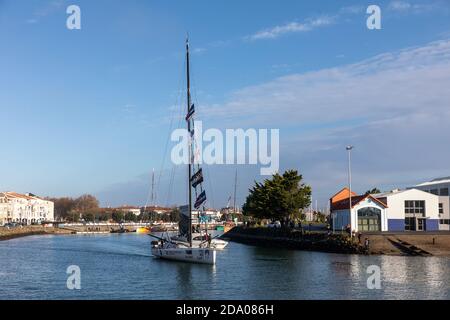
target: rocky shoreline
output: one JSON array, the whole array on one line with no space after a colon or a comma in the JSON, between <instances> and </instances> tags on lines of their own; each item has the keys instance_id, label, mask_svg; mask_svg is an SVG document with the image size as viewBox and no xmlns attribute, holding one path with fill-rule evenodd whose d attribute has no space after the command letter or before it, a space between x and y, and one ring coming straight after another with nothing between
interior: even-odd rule
<instances>
[{"instance_id":1,"label":"rocky shoreline","mask_svg":"<svg viewBox=\"0 0 450 320\"><path fill-rule=\"evenodd\" d=\"M333 235L329 236L325 233L307 233L296 230L270 229L266 228L250 228L236 227L222 237L235 242L257 246L273 247L309 251L315 251L333 253L358 254L362 254L366 253L366 249L346 237L341 235Z\"/></svg>"},{"instance_id":2,"label":"rocky shoreline","mask_svg":"<svg viewBox=\"0 0 450 320\"><path fill-rule=\"evenodd\" d=\"M388 255L409 256L420 256L424 257L433 256L450 256L450 232L425 233L413 233L409 232L401 233L369 233L361 235L361 243L356 239L351 240L348 236L339 234L333 235L329 235L325 232L302 232L298 230L236 227L225 235L223 237L235 242L256 246L273 247L288 249L325 252L330 253L353 254ZM365 239L369 239L369 246L365 247Z\"/></svg>"},{"instance_id":3,"label":"rocky shoreline","mask_svg":"<svg viewBox=\"0 0 450 320\"><path fill-rule=\"evenodd\" d=\"M0 227L0 241L4 241L22 237L32 236L39 235L46 235L65 234L69 234L73 233L68 230L57 228L52 227L32 226L28 226L24 227L17 227L8 229L4 227Z\"/></svg>"}]
</instances>

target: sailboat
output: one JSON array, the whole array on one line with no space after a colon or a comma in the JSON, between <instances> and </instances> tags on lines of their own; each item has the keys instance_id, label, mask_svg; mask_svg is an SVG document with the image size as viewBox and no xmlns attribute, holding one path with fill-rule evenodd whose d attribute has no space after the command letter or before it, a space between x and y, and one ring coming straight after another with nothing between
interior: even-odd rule
<instances>
[{"instance_id":1,"label":"sailboat","mask_svg":"<svg viewBox=\"0 0 450 320\"><path fill-rule=\"evenodd\" d=\"M170 260L206 264L215 265L216 261L216 250L212 245L213 241L208 234L206 229L206 237L205 241L194 240L194 235L192 225L192 213L193 209L198 210L201 208L205 209L204 205L207 199L206 192L203 188L203 180L204 182L203 172L199 165L194 166L194 143L189 143L188 179L187 181L189 193L188 191L189 204L181 209L181 220L179 226L179 236L175 238L171 238L169 234L164 238L150 234L159 241L152 241L151 253L156 257ZM187 39L186 44L186 61L187 91L187 112L186 119L188 132L190 133L190 139L193 140L194 136L194 124L195 106L191 102L190 77L189 42ZM193 190L195 194L195 201L193 204ZM195 174L192 170L196 170Z\"/></svg>"}]
</instances>

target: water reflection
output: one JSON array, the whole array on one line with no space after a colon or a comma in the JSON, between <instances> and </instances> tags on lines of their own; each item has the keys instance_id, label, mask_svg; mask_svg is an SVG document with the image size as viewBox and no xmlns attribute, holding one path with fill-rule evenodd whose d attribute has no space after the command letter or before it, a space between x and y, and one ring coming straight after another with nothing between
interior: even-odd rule
<instances>
[{"instance_id":1,"label":"water reflection","mask_svg":"<svg viewBox=\"0 0 450 320\"><path fill-rule=\"evenodd\" d=\"M177 282L180 289L180 294L182 295L178 298L182 300L186 294L186 296L190 296L192 295L192 291L194 287L194 283L192 281L192 272L191 268L195 266L194 265L182 263L183 264L175 264L175 266L177 273ZM171 263L169 262L163 261L163 263Z\"/></svg>"},{"instance_id":2,"label":"water reflection","mask_svg":"<svg viewBox=\"0 0 450 320\"><path fill-rule=\"evenodd\" d=\"M0 279L2 283L0 299L107 299L450 299L450 258L430 258L344 255L253 247L232 243L222 252L218 252L216 267L164 261L150 257L150 239L146 236L132 235L87 237L79 236L33 237L0 242ZM82 271L82 290L78 292L66 290L66 268L72 264L79 265ZM367 285L367 268L372 265L381 266L382 290L368 290Z\"/></svg>"}]
</instances>

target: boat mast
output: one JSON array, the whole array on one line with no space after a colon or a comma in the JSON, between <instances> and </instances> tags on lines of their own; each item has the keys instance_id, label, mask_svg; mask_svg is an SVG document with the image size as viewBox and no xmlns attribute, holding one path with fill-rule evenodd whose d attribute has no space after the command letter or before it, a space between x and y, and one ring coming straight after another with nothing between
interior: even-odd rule
<instances>
[{"instance_id":1,"label":"boat mast","mask_svg":"<svg viewBox=\"0 0 450 320\"><path fill-rule=\"evenodd\" d=\"M155 170L153 167L152 176L152 183L151 200L151 204L154 208L155 204L155 195L154 190L155 182L154 178L155 174Z\"/></svg>"},{"instance_id":2,"label":"boat mast","mask_svg":"<svg viewBox=\"0 0 450 320\"><path fill-rule=\"evenodd\" d=\"M236 168L235 177L234 192L234 196L233 209L235 215L236 213L236 200L237 184L238 172Z\"/></svg>"},{"instance_id":3,"label":"boat mast","mask_svg":"<svg viewBox=\"0 0 450 320\"><path fill-rule=\"evenodd\" d=\"M192 191L191 186L192 164L192 157L191 152L192 144L191 140L188 140L189 145L188 146L189 152L188 157L189 155L188 174L188 190L189 203L188 207L189 213L189 220L188 237L188 241L191 248L192 246ZM191 106L190 82L190 72L189 49L189 40L187 37L186 42L186 54L187 76L187 113L189 113ZM190 119L187 119L188 132L189 138L191 133L191 123Z\"/></svg>"}]
</instances>

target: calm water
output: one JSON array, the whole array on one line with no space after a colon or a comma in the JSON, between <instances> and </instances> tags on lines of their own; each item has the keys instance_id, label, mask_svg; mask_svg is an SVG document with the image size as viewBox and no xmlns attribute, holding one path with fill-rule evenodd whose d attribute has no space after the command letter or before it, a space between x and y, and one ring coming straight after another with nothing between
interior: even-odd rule
<instances>
[{"instance_id":1,"label":"calm water","mask_svg":"<svg viewBox=\"0 0 450 320\"><path fill-rule=\"evenodd\" d=\"M0 299L373 299L450 299L450 258L374 257L317 253L259 248L233 243L219 255L216 267L161 261L153 258L150 253L148 235L127 235L75 236L43 236L22 238L0 243ZM368 290L366 284L367 279L366 268L371 265L379 265L382 270L382 290ZM81 269L81 291L69 291L66 286L67 275L66 270L69 265L78 265Z\"/></svg>"}]
</instances>

